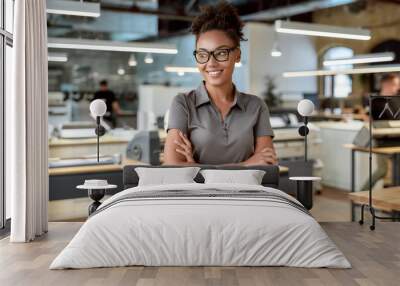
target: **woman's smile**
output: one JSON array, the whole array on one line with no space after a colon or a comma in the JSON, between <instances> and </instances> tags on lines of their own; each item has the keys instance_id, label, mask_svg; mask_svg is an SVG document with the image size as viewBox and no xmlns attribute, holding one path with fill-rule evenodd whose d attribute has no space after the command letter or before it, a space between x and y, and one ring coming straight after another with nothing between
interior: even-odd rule
<instances>
[{"instance_id":1,"label":"woman's smile","mask_svg":"<svg viewBox=\"0 0 400 286\"><path fill-rule=\"evenodd\" d=\"M218 77L222 74L224 70L222 69L216 69L212 70L206 70L207 74L211 77Z\"/></svg>"}]
</instances>

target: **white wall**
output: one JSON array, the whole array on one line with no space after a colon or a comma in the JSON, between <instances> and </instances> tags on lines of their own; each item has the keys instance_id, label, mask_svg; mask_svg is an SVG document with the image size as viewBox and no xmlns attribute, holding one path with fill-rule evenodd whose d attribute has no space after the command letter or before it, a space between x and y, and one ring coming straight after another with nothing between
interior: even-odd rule
<instances>
[{"instance_id":1,"label":"white wall","mask_svg":"<svg viewBox=\"0 0 400 286\"><path fill-rule=\"evenodd\" d=\"M140 85L138 89L139 103L138 112L152 112L156 116L164 116L166 112L169 108L173 98L179 93L186 93L193 89L192 87L176 87L172 86L150 85Z\"/></svg>"},{"instance_id":2,"label":"white wall","mask_svg":"<svg viewBox=\"0 0 400 286\"><path fill-rule=\"evenodd\" d=\"M174 97L179 93L186 93L195 88L196 87L188 87L184 86L180 87L174 86L150 85L140 85L138 89L139 102L138 111L137 125L139 130L153 130L156 125L156 118L164 116L169 108Z\"/></svg>"},{"instance_id":3,"label":"white wall","mask_svg":"<svg viewBox=\"0 0 400 286\"><path fill-rule=\"evenodd\" d=\"M303 92L312 93L317 92L317 81L315 77L301 78L283 78L282 73L286 71L316 69L317 67L317 53L315 49L313 38L305 36L284 34L275 34L282 52L282 57L273 58L270 54L274 41L274 30L272 25L256 23L246 23L245 35L248 39L248 72L247 76L249 81L248 88L248 92L259 96L265 91L266 82L265 77L268 75L276 77L277 92L282 92L285 98L300 96Z\"/></svg>"}]
</instances>

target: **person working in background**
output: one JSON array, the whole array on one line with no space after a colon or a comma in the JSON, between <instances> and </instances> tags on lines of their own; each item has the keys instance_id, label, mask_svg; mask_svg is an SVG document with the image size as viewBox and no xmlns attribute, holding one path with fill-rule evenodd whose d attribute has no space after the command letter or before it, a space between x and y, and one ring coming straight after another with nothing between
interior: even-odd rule
<instances>
[{"instance_id":1,"label":"person working in background","mask_svg":"<svg viewBox=\"0 0 400 286\"><path fill-rule=\"evenodd\" d=\"M400 91L400 74L391 73L390 74L386 74L382 77L381 82L381 84L380 95L387 96L397 95Z\"/></svg>"},{"instance_id":2,"label":"person working in background","mask_svg":"<svg viewBox=\"0 0 400 286\"><path fill-rule=\"evenodd\" d=\"M380 83L380 87L379 96L394 96L399 94L400 90L400 74L390 73L382 76ZM385 177L387 173L388 169L388 157L384 155L377 155L377 168L372 175L372 186L374 186L377 181ZM362 186L361 190L369 190L369 179ZM384 109L384 106L374 105L374 111L376 107L380 111ZM382 102L383 104L386 102Z\"/></svg>"},{"instance_id":3,"label":"person working in background","mask_svg":"<svg viewBox=\"0 0 400 286\"><path fill-rule=\"evenodd\" d=\"M95 93L93 99L91 100L101 99L105 101L107 108L107 112L103 118L110 123L114 129L116 126L116 115L122 114L121 113L121 111L120 106L118 102L114 93L108 88L108 84L106 80L102 80L100 83L100 90Z\"/></svg>"}]
</instances>

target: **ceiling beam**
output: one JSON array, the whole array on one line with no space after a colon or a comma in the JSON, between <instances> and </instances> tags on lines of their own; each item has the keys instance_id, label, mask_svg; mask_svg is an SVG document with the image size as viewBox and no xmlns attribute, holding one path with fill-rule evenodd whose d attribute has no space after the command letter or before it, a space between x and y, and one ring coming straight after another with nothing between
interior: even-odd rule
<instances>
[{"instance_id":1,"label":"ceiling beam","mask_svg":"<svg viewBox=\"0 0 400 286\"><path fill-rule=\"evenodd\" d=\"M315 11L353 3L359 0L311 0L291 5L262 11L240 17L246 21L270 21L307 13Z\"/></svg>"},{"instance_id":2,"label":"ceiling beam","mask_svg":"<svg viewBox=\"0 0 400 286\"><path fill-rule=\"evenodd\" d=\"M197 3L197 0L190 0L186 6L185 7L185 12L188 13L192 10L193 6Z\"/></svg>"},{"instance_id":3,"label":"ceiling beam","mask_svg":"<svg viewBox=\"0 0 400 286\"><path fill-rule=\"evenodd\" d=\"M161 11L163 10L144 9L137 6L133 6L127 7L108 4L103 4L103 2L101 5L101 9L116 12L135 13L140 14L153 15L157 16L161 19L173 20L182 21L192 22L194 17L198 15L196 14L173 13L172 13Z\"/></svg>"}]
</instances>

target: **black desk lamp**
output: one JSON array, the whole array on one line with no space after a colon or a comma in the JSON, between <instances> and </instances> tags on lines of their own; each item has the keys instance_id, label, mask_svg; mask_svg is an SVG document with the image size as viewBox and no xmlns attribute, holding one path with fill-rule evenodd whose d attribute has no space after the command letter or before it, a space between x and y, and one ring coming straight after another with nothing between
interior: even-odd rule
<instances>
[{"instance_id":1,"label":"black desk lamp","mask_svg":"<svg viewBox=\"0 0 400 286\"><path fill-rule=\"evenodd\" d=\"M97 127L96 125L95 133L97 136L97 162L99 162L99 137L104 135L106 131L104 127L101 124L101 117L106 113L107 109L106 103L104 101L100 99L95 99L97 100L92 101L90 105L90 111L92 115L96 117L96 121Z\"/></svg>"},{"instance_id":2,"label":"black desk lamp","mask_svg":"<svg viewBox=\"0 0 400 286\"><path fill-rule=\"evenodd\" d=\"M302 99L298 104L297 109L300 115L304 117L304 125L300 126L298 130L300 135L304 137L305 150L304 151L304 160L306 163L308 159L307 152L307 136L309 132L309 130L307 126L308 124L308 117L312 114L314 110L314 106L313 102L307 99Z\"/></svg>"}]
</instances>

